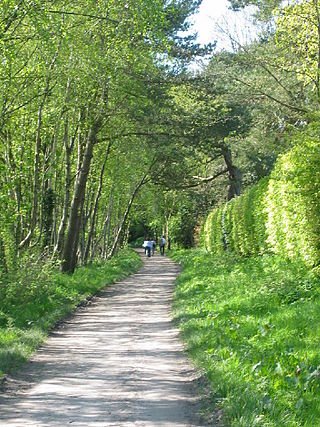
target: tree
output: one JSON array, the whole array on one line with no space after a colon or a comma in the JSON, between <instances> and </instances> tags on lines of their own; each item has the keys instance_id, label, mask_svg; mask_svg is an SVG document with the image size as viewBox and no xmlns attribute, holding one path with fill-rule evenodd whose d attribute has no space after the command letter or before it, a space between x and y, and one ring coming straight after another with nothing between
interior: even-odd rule
<instances>
[{"instance_id":1,"label":"tree","mask_svg":"<svg viewBox=\"0 0 320 427\"><path fill-rule=\"evenodd\" d=\"M277 59L278 64L287 73L294 73L304 88L314 94L315 104L311 107L316 109L320 101L320 12L318 0L305 0L296 4L292 4L277 11L276 20L277 25L275 34L276 42L280 49L280 54Z\"/></svg>"},{"instance_id":2,"label":"tree","mask_svg":"<svg viewBox=\"0 0 320 427\"><path fill-rule=\"evenodd\" d=\"M0 5L0 37L2 61L0 68L1 87L0 136L2 143L0 149L1 166L1 197L7 204L7 212L1 223L1 255L4 265L10 265L10 260L31 248L61 257L62 271L73 271L79 261L86 262L101 250L104 257L113 246L114 251L123 238L129 213L133 189L125 181L139 183L133 169L122 182L128 192L124 194L117 181L127 167L124 159L115 166L112 156L119 152L119 148L128 145L127 156L132 157L132 150L137 150L144 156L146 142L150 137L141 135L149 132L151 120L148 107L152 104L144 79L157 80L160 71L163 76L167 71L156 58L162 57L168 62L176 47L187 52L190 46L184 47L177 31L186 27L185 20L199 5L201 1L152 1L140 0L111 2L103 0L98 1L44 2L11 0ZM147 171L154 158L153 151L144 167ZM140 141L132 134L141 131ZM107 209L101 202L107 202Z\"/></svg>"},{"instance_id":3,"label":"tree","mask_svg":"<svg viewBox=\"0 0 320 427\"><path fill-rule=\"evenodd\" d=\"M234 11L238 11L248 6L254 6L256 9L254 13L255 17L264 22L268 22L273 16L273 11L282 4L282 0L229 0L230 6Z\"/></svg>"}]
</instances>

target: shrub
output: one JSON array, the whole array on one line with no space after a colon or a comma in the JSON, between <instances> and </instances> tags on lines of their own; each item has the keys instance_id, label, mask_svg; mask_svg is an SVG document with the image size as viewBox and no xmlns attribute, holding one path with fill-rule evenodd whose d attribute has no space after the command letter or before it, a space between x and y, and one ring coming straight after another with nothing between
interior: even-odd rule
<instances>
[{"instance_id":1,"label":"shrub","mask_svg":"<svg viewBox=\"0 0 320 427\"><path fill-rule=\"evenodd\" d=\"M143 236L141 237L139 237L134 241L130 243L130 246L134 248L141 248L145 239Z\"/></svg>"},{"instance_id":2,"label":"shrub","mask_svg":"<svg viewBox=\"0 0 320 427\"><path fill-rule=\"evenodd\" d=\"M304 131L297 133L295 146L287 153L279 157L270 178L264 178L256 185L246 190L244 194L232 200L222 207L214 209L208 216L203 228L204 235L202 241L207 250L216 254L221 254L225 246L222 242L226 241L228 250L233 251L243 256L250 256L265 253L269 251L291 258L300 258L308 266L318 266L320 261L320 144L318 139L320 123L312 123Z\"/></svg>"},{"instance_id":3,"label":"shrub","mask_svg":"<svg viewBox=\"0 0 320 427\"><path fill-rule=\"evenodd\" d=\"M218 253L222 253L224 249L223 238L222 223L222 219L223 211L220 207L220 209L215 209L211 211L207 218L201 231L202 235L200 241L205 248L210 252Z\"/></svg>"},{"instance_id":4,"label":"shrub","mask_svg":"<svg viewBox=\"0 0 320 427\"><path fill-rule=\"evenodd\" d=\"M234 211L233 207L235 202L235 198L227 203L226 204L224 208L224 232L226 236L227 248L230 251L235 251L235 243L233 233L233 225L232 227L233 219L233 215Z\"/></svg>"},{"instance_id":5,"label":"shrub","mask_svg":"<svg viewBox=\"0 0 320 427\"><path fill-rule=\"evenodd\" d=\"M299 257L309 266L318 265L320 260L320 144L317 136L313 134L314 128L310 127L311 133L301 135L299 143L291 151L280 157L273 172L268 186L266 211L268 215L266 225L268 235L267 240L271 247L273 252L292 258Z\"/></svg>"},{"instance_id":6,"label":"shrub","mask_svg":"<svg viewBox=\"0 0 320 427\"><path fill-rule=\"evenodd\" d=\"M254 229L252 235L256 249L254 253L260 255L269 251L269 247L267 241L266 227L267 217L266 208L265 210L266 197L265 197L269 183L269 177L265 177L255 186L251 188L252 196L252 202L253 224Z\"/></svg>"}]
</instances>

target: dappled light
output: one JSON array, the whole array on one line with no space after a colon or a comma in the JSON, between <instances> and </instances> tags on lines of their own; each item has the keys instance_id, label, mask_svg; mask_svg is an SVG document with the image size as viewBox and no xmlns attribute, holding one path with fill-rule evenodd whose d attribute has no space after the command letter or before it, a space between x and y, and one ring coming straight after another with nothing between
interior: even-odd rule
<instances>
[{"instance_id":1,"label":"dappled light","mask_svg":"<svg viewBox=\"0 0 320 427\"><path fill-rule=\"evenodd\" d=\"M0 388L7 391L0 403L0 426L156 426L225 425L235 427L289 427L320 426L320 281L320 0L0 0ZM195 375L182 346L201 374ZM199 421L198 413L204 403L205 422ZM207 398L198 400L198 387Z\"/></svg>"},{"instance_id":2,"label":"dappled light","mask_svg":"<svg viewBox=\"0 0 320 427\"><path fill-rule=\"evenodd\" d=\"M179 272L179 267L167 258L156 255L146 261L144 267L136 274L123 281L103 290L88 307L82 308L59 328L52 333L46 345L40 349L20 376L24 381L24 390L16 396L9 394L0 401L0 426L63 426L73 424L78 426L135 425L175 427L189 425L200 426L199 416L200 402L195 391L196 375L183 353L183 348L170 318L170 308L174 280Z\"/></svg>"}]
</instances>

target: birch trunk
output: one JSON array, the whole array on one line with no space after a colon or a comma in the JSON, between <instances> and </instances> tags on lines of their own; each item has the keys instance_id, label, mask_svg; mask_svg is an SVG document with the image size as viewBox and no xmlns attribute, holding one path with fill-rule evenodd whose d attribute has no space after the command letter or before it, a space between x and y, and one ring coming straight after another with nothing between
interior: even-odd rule
<instances>
[{"instance_id":1,"label":"birch trunk","mask_svg":"<svg viewBox=\"0 0 320 427\"><path fill-rule=\"evenodd\" d=\"M58 254L61 255L63 249L65 234L66 229L68 220L70 199L71 189L71 156L81 120L82 120L81 112L80 110L79 116L79 120L74 134L71 139L70 144L69 143L69 128L68 119L66 118L64 130L64 137L65 159L65 176L64 195L64 199L62 215L61 220L59 226L57 239L56 244L54 250L54 254Z\"/></svg>"},{"instance_id":2,"label":"birch trunk","mask_svg":"<svg viewBox=\"0 0 320 427\"><path fill-rule=\"evenodd\" d=\"M32 205L30 223L30 229L26 237L20 242L19 247L21 249L27 245L30 241L33 235L37 220L38 208L39 175L40 152L41 148L41 138L42 116L44 107L49 93L51 78L51 73L55 65L58 55L60 47L60 42L53 58L48 71L48 76L46 80L46 84L40 105L38 110L37 121L37 127L35 145L34 159L33 176L33 188Z\"/></svg>"},{"instance_id":3,"label":"birch trunk","mask_svg":"<svg viewBox=\"0 0 320 427\"><path fill-rule=\"evenodd\" d=\"M90 169L94 146L97 140L97 134L101 125L101 120L97 120L95 124L90 129L88 135L81 166L75 184L74 193L71 206L66 237L62 254L61 271L66 272L73 272L76 266L76 259L77 247L79 239L81 214L85 196L86 186Z\"/></svg>"},{"instance_id":4,"label":"birch trunk","mask_svg":"<svg viewBox=\"0 0 320 427\"><path fill-rule=\"evenodd\" d=\"M88 234L88 238L84 255L84 259L83 260L84 264L86 264L88 260L90 248L94 233L95 227L95 223L98 210L99 202L102 190L103 181L103 177L107 160L110 152L111 147L111 143L109 143L100 173L99 182L99 184L95 198L92 216L91 220L90 229Z\"/></svg>"},{"instance_id":5,"label":"birch trunk","mask_svg":"<svg viewBox=\"0 0 320 427\"><path fill-rule=\"evenodd\" d=\"M108 254L108 258L111 258L115 253L117 249L123 229L128 217L132 205L137 194L139 190L147 181L147 175L144 175L144 176L139 182L136 186L134 190L128 203L127 208L125 212L122 220L117 232L110 254Z\"/></svg>"}]
</instances>

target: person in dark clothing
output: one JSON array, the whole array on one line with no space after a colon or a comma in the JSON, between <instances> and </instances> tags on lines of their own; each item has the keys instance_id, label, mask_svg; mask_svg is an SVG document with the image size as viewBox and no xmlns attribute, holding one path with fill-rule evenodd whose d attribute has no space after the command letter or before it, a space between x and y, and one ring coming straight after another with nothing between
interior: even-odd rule
<instances>
[{"instance_id":1,"label":"person in dark clothing","mask_svg":"<svg viewBox=\"0 0 320 427\"><path fill-rule=\"evenodd\" d=\"M163 255L164 255L166 240L163 234L162 236L159 243L160 249L160 254Z\"/></svg>"}]
</instances>

